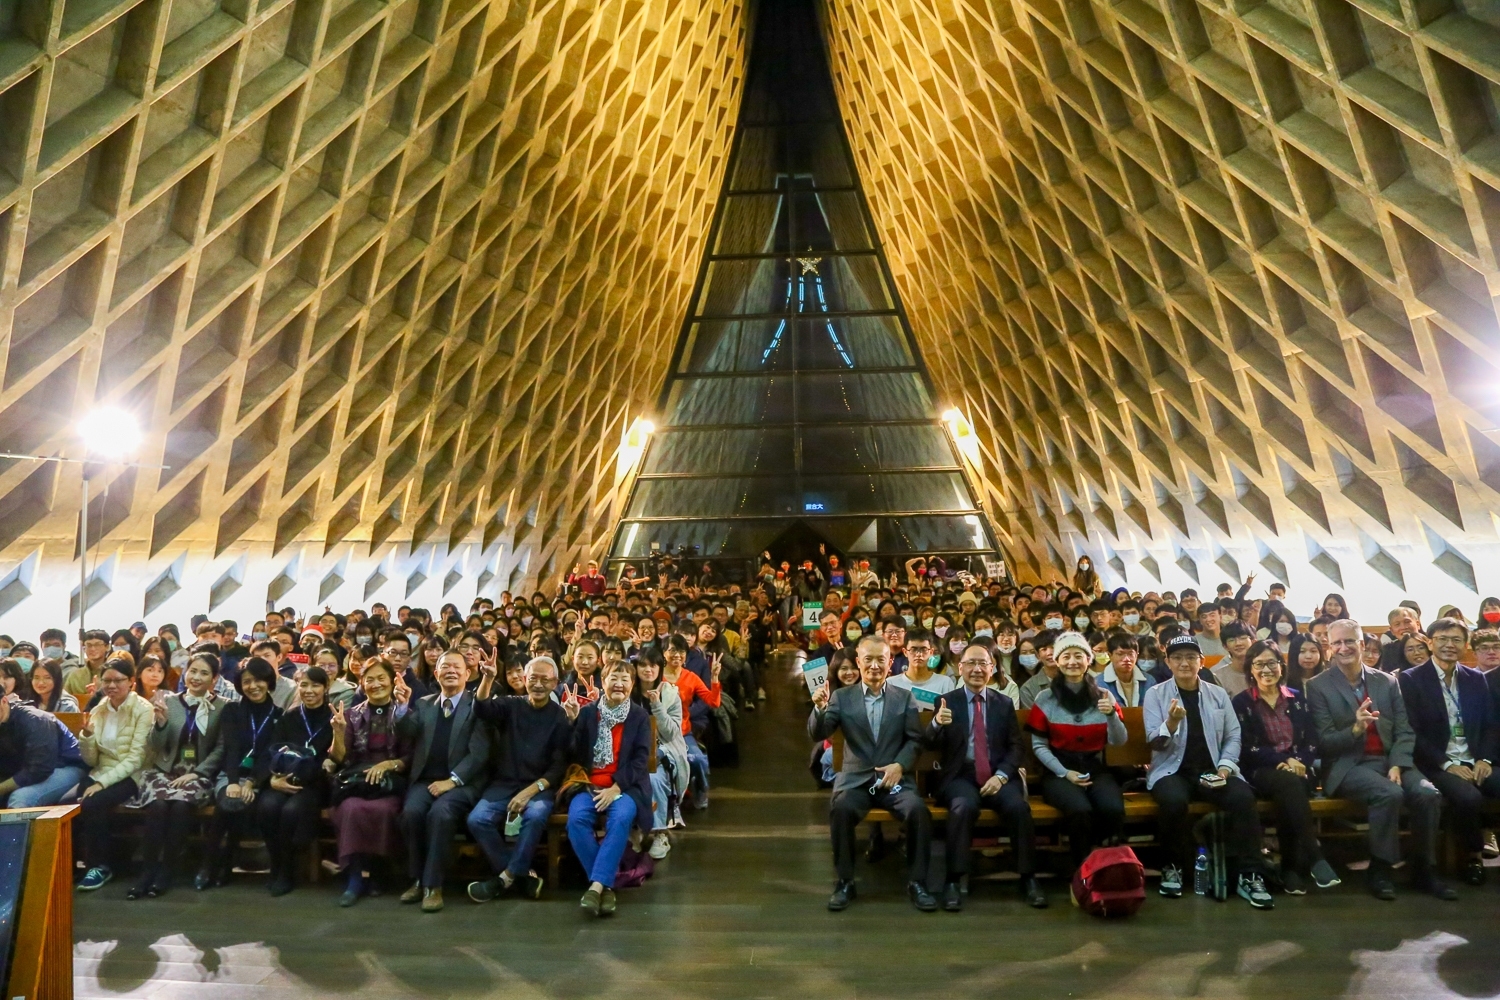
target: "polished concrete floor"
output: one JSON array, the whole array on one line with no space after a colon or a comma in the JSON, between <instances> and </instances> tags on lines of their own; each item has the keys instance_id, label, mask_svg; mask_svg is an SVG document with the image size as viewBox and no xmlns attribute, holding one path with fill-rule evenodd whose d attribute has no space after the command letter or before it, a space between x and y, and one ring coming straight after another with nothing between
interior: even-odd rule
<instances>
[{"instance_id":1,"label":"polished concrete floor","mask_svg":"<svg viewBox=\"0 0 1500 1000\"><path fill-rule=\"evenodd\" d=\"M1418 1000L1500 996L1500 876L1451 905L1408 894L1391 904L1367 897L1357 873L1336 889L1299 898L1279 896L1274 913L1256 913L1241 901L1160 900L1153 894L1136 918L1112 923L1087 917L1070 907L1061 881L1052 880L1053 907L1040 912L1024 908L1003 879L978 879L965 913L919 914L905 902L898 859L861 869L861 900L846 914L829 914L823 906L832 882L824 794L811 788L801 704L792 687L774 685L764 711L742 718L743 766L716 772L711 810L689 816L690 827L647 885L622 893L619 915L610 920L586 919L575 905L581 887L549 888L542 902L504 901L476 907L457 890L443 913L426 916L386 896L340 911L331 881L272 900L258 878L202 895L183 889L155 901L126 902L122 883L77 900L76 996L267 1000L346 995L372 1000L489 996L509 1000L760 998L835 1000L931 997L977 1000L1017 991L1028 998L1376 998Z\"/></svg>"}]
</instances>

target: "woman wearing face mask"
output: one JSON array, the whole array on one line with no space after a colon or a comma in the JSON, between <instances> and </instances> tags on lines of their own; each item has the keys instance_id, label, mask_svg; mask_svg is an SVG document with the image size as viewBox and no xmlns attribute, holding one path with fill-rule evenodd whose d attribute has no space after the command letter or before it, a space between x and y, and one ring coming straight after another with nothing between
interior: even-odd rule
<instances>
[{"instance_id":1,"label":"woman wearing face mask","mask_svg":"<svg viewBox=\"0 0 1500 1000\"><path fill-rule=\"evenodd\" d=\"M5 696L15 695L24 701L31 697L31 693L26 675L21 666L14 658L7 657L0 660L0 688Z\"/></svg>"},{"instance_id":2,"label":"woman wearing face mask","mask_svg":"<svg viewBox=\"0 0 1500 1000\"><path fill-rule=\"evenodd\" d=\"M1094 571L1091 559L1087 556L1082 556L1078 561L1076 571L1073 577L1073 588L1090 600L1098 597L1101 590L1101 584L1098 574Z\"/></svg>"},{"instance_id":3,"label":"woman wearing face mask","mask_svg":"<svg viewBox=\"0 0 1500 1000\"><path fill-rule=\"evenodd\" d=\"M327 798L326 775L334 768L328 755L333 739L330 708L326 697L330 679L322 667L308 666L298 684L298 703L277 720L273 744L273 772L269 776L268 787L256 796L257 817L272 863L268 892L274 896L282 896L294 889L296 852L313 841L322 807ZM310 763L294 763L292 754L277 751L284 747L308 748ZM301 775L274 772L276 766L306 768L307 774Z\"/></svg>"},{"instance_id":4,"label":"woman wearing face mask","mask_svg":"<svg viewBox=\"0 0 1500 1000\"><path fill-rule=\"evenodd\" d=\"M132 799L139 790L134 778L144 763L147 742L154 722L152 706L133 691L135 667L126 657L107 659L97 679L104 695L88 715L79 733L80 753L91 771L83 783L80 814L75 827L79 833L77 842L86 870L78 888L83 891L95 891L111 880L112 816L114 808Z\"/></svg>"},{"instance_id":5,"label":"woman wearing face mask","mask_svg":"<svg viewBox=\"0 0 1500 1000\"><path fill-rule=\"evenodd\" d=\"M1264 638L1275 643L1283 654L1289 650L1291 639L1297 632L1297 623L1295 617L1290 611L1278 602L1269 602L1262 613Z\"/></svg>"},{"instance_id":6,"label":"woman wearing face mask","mask_svg":"<svg viewBox=\"0 0 1500 1000\"><path fill-rule=\"evenodd\" d=\"M1500 598L1494 597L1486 597L1481 603L1477 615L1477 627L1481 628L1492 629L1500 628Z\"/></svg>"},{"instance_id":7,"label":"woman wearing face mask","mask_svg":"<svg viewBox=\"0 0 1500 1000\"><path fill-rule=\"evenodd\" d=\"M1013 677L1019 684L1023 684L1037 673L1040 668L1040 660L1036 636L1020 638L1017 644L1015 659L1016 668Z\"/></svg>"},{"instance_id":8,"label":"woman wearing face mask","mask_svg":"<svg viewBox=\"0 0 1500 1000\"><path fill-rule=\"evenodd\" d=\"M564 698L564 708L575 721L572 760L588 774L590 787L574 794L568 805L568 838L590 881L579 906L593 916L613 916L618 902L612 885L633 824L649 835L652 822L652 789L648 770L651 751L649 713L630 699L635 677L628 664L618 664L603 677L598 703L583 705L571 690ZM595 835L597 818L603 816L606 830L602 843Z\"/></svg>"},{"instance_id":9,"label":"woman wearing face mask","mask_svg":"<svg viewBox=\"0 0 1500 1000\"><path fill-rule=\"evenodd\" d=\"M112 633L110 641L112 652L126 652L130 654L135 662L139 664L143 662L141 646L134 633L127 629L120 629Z\"/></svg>"},{"instance_id":10,"label":"woman wearing face mask","mask_svg":"<svg viewBox=\"0 0 1500 1000\"><path fill-rule=\"evenodd\" d=\"M406 712L406 704L398 698L395 669L384 657L368 660L360 679L366 700L346 710L338 705L329 717L333 736L328 757L340 768L333 780L335 804L332 817L337 836L337 861L346 874L346 887L338 902L341 907L353 906L365 892L365 873L376 861L391 858L399 839L396 820L406 791L405 773L412 751L409 730L397 724Z\"/></svg>"},{"instance_id":11,"label":"woman wearing face mask","mask_svg":"<svg viewBox=\"0 0 1500 1000\"><path fill-rule=\"evenodd\" d=\"M215 809L208 831L203 865L194 881L194 888L200 891L226 884L232 867L234 855L257 795L269 782L273 741L282 712L271 700L270 694L276 685L277 674L267 661L259 657L253 657L243 663L235 682L242 699L225 705L217 718L222 749L222 767L214 789Z\"/></svg>"},{"instance_id":12,"label":"woman wearing face mask","mask_svg":"<svg viewBox=\"0 0 1500 1000\"><path fill-rule=\"evenodd\" d=\"M153 725L146 748L145 766L137 780L139 791L131 805L145 811L145 826L142 841L143 863L140 879L127 893L126 899L154 898L168 892L198 807L207 802L223 758L219 719L225 703L212 692L219 670L219 659L210 653L193 654L183 675L184 691L179 695L158 691L152 701Z\"/></svg>"},{"instance_id":13,"label":"woman wearing face mask","mask_svg":"<svg viewBox=\"0 0 1500 1000\"><path fill-rule=\"evenodd\" d=\"M76 713L81 711L76 699L63 689L63 672L59 661L49 660L36 663L27 678L31 693L26 703L53 714L62 713Z\"/></svg>"},{"instance_id":14,"label":"woman wearing face mask","mask_svg":"<svg viewBox=\"0 0 1500 1000\"><path fill-rule=\"evenodd\" d=\"M997 678L1002 675L1008 679L1013 679L1017 674L1017 656L1020 640L1019 632L1014 624L1006 621L998 625L992 656L995 662ZM1022 679L1029 676L1029 672L1021 672Z\"/></svg>"},{"instance_id":15,"label":"woman wearing face mask","mask_svg":"<svg viewBox=\"0 0 1500 1000\"><path fill-rule=\"evenodd\" d=\"M656 770L650 773L652 792L652 830L648 852L653 859L665 858L671 847L668 831L674 806L688 792L689 768L686 745L682 735L682 704L675 685L662 683L664 660L659 650L653 648L642 653L633 665L636 680L631 699L656 720ZM606 676L613 663L605 667Z\"/></svg>"},{"instance_id":16,"label":"woman wearing face mask","mask_svg":"<svg viewBox=\"0 0 1500 1000\"><path fill-rule=\"evenodd\" d=\"M1111 843L1119 836L1124 818L1124 801L1120 786L1105 762L1105 745L1122 745L1128 736L1121 712L1110 693L1097 685L1090 667L1093 652L1084 636L1066 632L1055 640L1053 652L1058 672L1049 685L1038 693L1027 718L1034 755L1047 773L1043 777L1043 799L1063 813L1074 864L1078 866L1096 843Z\"/></svg>"},{"instance_id":17,"label":"woman wearing face mask","mask_svg":"<svg viewBox=\"0 0 1500 1000\"><path fill-rule=\"evenodd\" d=\"M168 656L182 648L180 633L176 625L167 624L160 627L157 634L166 647Z\"/></svg>"}]
</instances>

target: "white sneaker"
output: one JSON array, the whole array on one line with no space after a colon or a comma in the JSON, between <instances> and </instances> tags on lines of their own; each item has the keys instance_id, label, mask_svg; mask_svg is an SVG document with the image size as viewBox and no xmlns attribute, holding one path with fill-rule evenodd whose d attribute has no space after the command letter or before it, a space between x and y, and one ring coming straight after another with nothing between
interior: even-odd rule
<instances>
[{"instance_id":1,"label":"white sneaker","mask_svg":"<svg viewBox=\"0 0 1500 1000\"><path fill-rule=\"evenodd\" d=\"M654 835L648 851L650 857L657 860L665 858L671 850L671 844L666 832L659 832Z\"/></svg>"},{"instance_id":2,"label":"white sneaker","mask_svg":"<svg viewBox=\"0 0 1500 1000\"><path fill-rule=\"evenodd\" d=\"M766 693L764 688L759 688L757 692L757 701L766 701Z\"/></svg>"}]
</instances>

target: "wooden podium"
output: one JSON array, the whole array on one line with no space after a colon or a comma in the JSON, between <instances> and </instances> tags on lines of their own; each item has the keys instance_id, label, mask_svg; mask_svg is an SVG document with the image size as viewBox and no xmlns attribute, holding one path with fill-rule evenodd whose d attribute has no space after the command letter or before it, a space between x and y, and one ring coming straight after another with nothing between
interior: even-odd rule
<instances>
[{"instance_id":1,"label":"wooden podium","mask_svg":"<svg viewBox=\"0 0 1500 1000\"><path fill-rule=\"evenodd\" d=\"M75 805L18 810L0 810L0 817L7 818L30 814L30 830L20 902L14 917L14 944L4 996L16 1000L70 1000L73 996L73 859L71 822L80 809Z\"/></svg>"}]
</instances>

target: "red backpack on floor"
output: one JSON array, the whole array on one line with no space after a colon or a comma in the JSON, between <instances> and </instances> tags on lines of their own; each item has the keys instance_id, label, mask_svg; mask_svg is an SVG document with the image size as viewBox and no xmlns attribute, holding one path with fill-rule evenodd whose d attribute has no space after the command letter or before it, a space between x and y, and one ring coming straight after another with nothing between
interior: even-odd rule
<instances>
[{"instance_id":1,"label":"red backpack on floor","mask_svg":"<svg viewBox=\"0 0 1500 1000\"><path fill-rule=\"evenodd\" d=\"M1071 897L1074 904L1092 915L1103 917L1117 917L1133 915L1145 901L1144 869L1131 847L1121 846L1096 849L1089 854L1074 874L1071 887Z\"/></svg>"}]
</instances>

